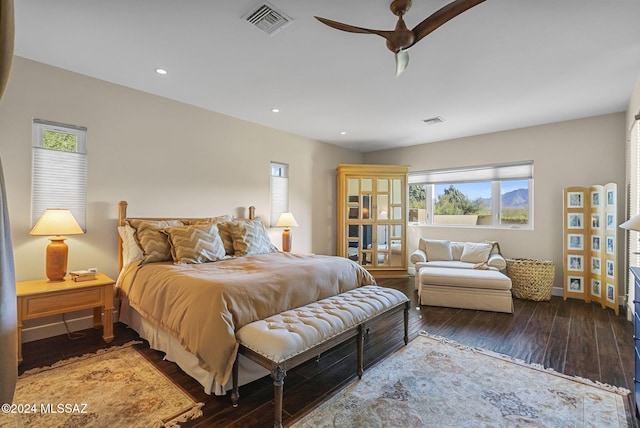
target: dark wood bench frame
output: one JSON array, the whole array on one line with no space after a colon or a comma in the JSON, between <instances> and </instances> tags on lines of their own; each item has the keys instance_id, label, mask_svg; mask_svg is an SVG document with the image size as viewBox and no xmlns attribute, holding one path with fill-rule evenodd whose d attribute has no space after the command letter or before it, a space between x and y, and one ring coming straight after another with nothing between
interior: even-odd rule
<instances>
[{"instance_id":1,"label":"dark wood bench frame","mask_svg":"<svg viewBox=\"0 0 640 428\"><path fill-rule=\"evenodd\" d=\"M364 360L363 356L364 340L364 334L366 330L366 324L379 320L402 310L404 311L404 345L408 344L408 322L410 301L407 300L360 324L346 329L341 333L326 340L284 361L278 363L240 344L238 352L253 361L271 371L274 388L274 402L275 406L274 417L274 428L282 428L283 385L287 371L307 361L357 335L357 372L358 378L362 378ZM238 406L239 399L238 384L238 360L237 356L233 366L232 377L232 383L231 400L234 407Z\"/></svg>"}]
</instances>

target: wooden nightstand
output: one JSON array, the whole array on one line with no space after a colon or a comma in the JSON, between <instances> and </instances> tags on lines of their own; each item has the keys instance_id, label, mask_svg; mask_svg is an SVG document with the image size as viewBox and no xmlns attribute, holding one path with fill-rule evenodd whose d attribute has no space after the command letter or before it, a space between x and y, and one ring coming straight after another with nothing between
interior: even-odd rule
<instances>
[{"instance_id":1,"label":"wooden nightstand","mask_svg":"<svg viewBox=\"0 0 640 428\"><path fill-rule=\"evenodd\" d=\"M104 274L97 274L97 279L88 281L76 282L68 277L62 282L50 282L46 279L33 281L17 282L16 286L18 319L18 360L22 363L22 334L23 320L32 319L90 308L94 308L93 319L95 327L103 325L103 340L108 343L113 340L113 288L115 281ZM104 310L104 321L101 317Z\"/></svg>"}]
</instances>

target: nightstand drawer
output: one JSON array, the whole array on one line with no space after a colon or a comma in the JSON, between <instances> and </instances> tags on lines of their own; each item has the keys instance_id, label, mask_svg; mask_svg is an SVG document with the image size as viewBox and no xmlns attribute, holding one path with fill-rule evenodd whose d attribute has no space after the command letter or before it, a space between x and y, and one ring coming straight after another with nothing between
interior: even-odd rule
<instances>
[{"instance_id":1,"label":"nightstand drawer","mask_svg":"<svg viewBox=\"0 0 640 428\"><path fill-rule=\"evenodd\" d=\"M26 296L22 298L22 313L23 319L28 319L67 312L97 307L103 305L103 287L96 287L83 290L58 291L55 294Z\"/></svg>"}]
</instances>

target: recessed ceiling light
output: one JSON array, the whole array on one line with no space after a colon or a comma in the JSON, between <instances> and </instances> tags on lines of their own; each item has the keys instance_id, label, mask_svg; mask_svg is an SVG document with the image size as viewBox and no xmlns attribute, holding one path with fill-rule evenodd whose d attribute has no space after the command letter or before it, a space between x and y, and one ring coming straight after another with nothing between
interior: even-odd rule
<instances>
[{"instance_id":1,"label":"recessed ceiling light","mask_svg":"<svg viewBox=\"0 0 640 428\"><path fill-rule=\"evenodd\" d=\"M156 68L155 71L157 74L164 75L166 75L168 73L167 70L166 70L162 68Z\"/></svg>"},{"instance_id":2,"label":"recessed ceiling light","mask_svg":"<svg viewBox=\"0 0 640 428\"><path fill-rule=\"evenodd\" d=\"M273 108L270 110L274 113L279 113L280 111L281 110L277 108Z\"/></svg>"},{"instance_id":3,"label":"recessed ceiling light","mask_svg":"<svg viewBox=\"0 0 640 428\"><path fill-rule=\"evenodd\" d=\"M341 130L340 135L345 135L348 133L346 131L342 131Z\"/></svg>"}]
</instances>

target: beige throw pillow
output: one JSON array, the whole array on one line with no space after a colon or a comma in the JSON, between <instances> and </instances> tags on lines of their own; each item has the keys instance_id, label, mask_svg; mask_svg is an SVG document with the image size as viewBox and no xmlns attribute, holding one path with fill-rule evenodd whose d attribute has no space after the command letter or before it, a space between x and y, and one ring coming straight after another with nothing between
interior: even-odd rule
<instances>
[{"instance_id":1,"label":"beige throw pillow","mask_svg":"<svg viewBox=\"0 0 640 428\"><path fill-rule=\"evenodd\" d=\"M226 223L229 227L233 240L234 253L235 257L270 253L278 250L271 242L267 234L263 224L260 218L256 218L251 220L238 220Z\"/></svg>"},{"instance_id":2,"label":"beige throw pillow","mask_svg":"<svg viewBox=\"0 0 640 428\"><path fill-rule=\"evenodd\" d=\"M492 248L492 244L480 243L465 243L463 251L461 256L460 261L464 262L473 263L485 263L487 262Z\"/></svg>"},{"instance_id":3,"label":"beige throw pillow","mask_svg":"<svg viewBox=\"0 0 640 428\"><path fill-rule=\"evenodd\" d=\"M143 258L144 254L142 250L139 246L135 238L135 230L127 224L126 225L118 227L118 232L121 238L122 242L123 262L123 267L133 262L141 260Z\"/></svg>"},{"instance_id":4,"label":"beige throw pillow","mask_svg":"<svg viewBox=\"0 0 640 428\"><path fill-rule=\"evenodd\" d=\"M183 222L179 220L152 220L130 219L129 224L136 229L136 237L144 253L141 264L172 260L171 250L167 235L161 231L167 227L184 226Z\"/></svg>"},{"instance_id":5,"label":"beige throw pillow","mask_svg":"<svg viewBox=\"0 0 640 428\"><path fill-rule=\"evenodd\" d=\"M451 248L450 241L446 240L431 240L427 239L425 242L425 250L427 257L427 261L449 261L453 260L452 256L452 252Z\"/></svg>"},{"instance_id":6,"label":"beige throw pillow","mask_svg":"<svg viewBox=\"0 0 640 428\"><path fill-rule=\"evenodd\" d=\"M211 262L222 260L226 257L225 249L216 224L201 224L195 225L173 227L165 229L164 233L168 235L173 258L175 264L191 264Z\"/></svg>"}]
</instances>

